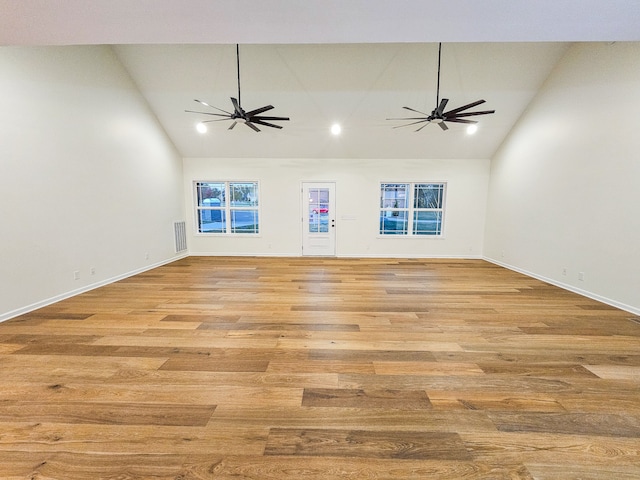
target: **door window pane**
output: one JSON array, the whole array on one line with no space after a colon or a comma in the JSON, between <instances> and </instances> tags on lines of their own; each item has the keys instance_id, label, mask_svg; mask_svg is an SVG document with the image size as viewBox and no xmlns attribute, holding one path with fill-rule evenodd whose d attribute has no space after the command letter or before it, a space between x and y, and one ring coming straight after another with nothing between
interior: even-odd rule
<instances>
[{"instance_id":1,"label":"door window pane","mask_svg":"<svg viewBox=\"0 0 640 480\"><path fill-rule=\"evenodd\" d=\"M327 233L329 230L329 189L323 188L316 189L309 189L309 211L308 209L309 229L309 233Z\"/></svg>"}]
</instances>

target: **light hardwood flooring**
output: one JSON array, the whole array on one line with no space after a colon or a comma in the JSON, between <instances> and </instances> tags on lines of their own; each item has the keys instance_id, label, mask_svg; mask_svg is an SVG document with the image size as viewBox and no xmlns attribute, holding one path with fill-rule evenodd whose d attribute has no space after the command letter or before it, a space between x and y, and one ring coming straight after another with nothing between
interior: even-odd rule
<instances>
[{"instance_id":1,"label":"light hardwood flooring","mask_svg":"<svg viewBox=\"0 0 640 480\"><path fill-rule=\"evenodd\" d=\"M189 257L0 324L0 479L153 480L235 479L277 480L376 479L640 479L640 318L480 260L422 260Z\"/></svg>"}]
</instances>

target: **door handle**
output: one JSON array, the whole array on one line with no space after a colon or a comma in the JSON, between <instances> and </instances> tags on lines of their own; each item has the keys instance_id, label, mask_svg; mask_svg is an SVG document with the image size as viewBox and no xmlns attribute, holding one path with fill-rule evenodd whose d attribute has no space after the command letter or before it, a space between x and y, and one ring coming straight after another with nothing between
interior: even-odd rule
<instances>
[{"instance_id":1,"label":"door handle","mask_svg":"<svg viewBox=\"0 0 640 480\"><path fill-rule=\"evenodd\" d=\"M332 219L331 222L331 227L334 228L335 226L335 219Z\"/></svg>"}]
</instances>

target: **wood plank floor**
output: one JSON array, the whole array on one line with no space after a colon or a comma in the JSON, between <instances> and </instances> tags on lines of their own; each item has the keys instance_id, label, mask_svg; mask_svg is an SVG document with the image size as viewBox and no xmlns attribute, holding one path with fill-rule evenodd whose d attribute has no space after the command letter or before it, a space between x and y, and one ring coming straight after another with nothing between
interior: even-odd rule
<instances>
[{"instance_id":1,"label":"wood plank floor","mask_svg":"<svg viewBox=\"0 0 640 480\"><path fill-rule=\"evenodd\" d=\"M190 257L75 297L0 324L0 479L125 480L268 479L640 479L640 321L636 316L479 260L422 260Z\"/></svg>"}]
</instances>

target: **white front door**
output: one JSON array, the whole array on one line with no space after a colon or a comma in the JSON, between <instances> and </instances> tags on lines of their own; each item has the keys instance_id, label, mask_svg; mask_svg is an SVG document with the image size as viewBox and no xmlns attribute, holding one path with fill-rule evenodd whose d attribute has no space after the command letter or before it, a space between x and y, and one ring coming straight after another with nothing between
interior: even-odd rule
<instances>
[{"instance_id":1,"label":"white front door","mask_svg":"<svg viewBox=\"0 0 640 480\"><path fill-rule=\"evenodd\" d=\"M335 224L335 183L303 183L302 188L302 254L312 256L335 256L336 231Z\"/></svg>"}]
</instances>

